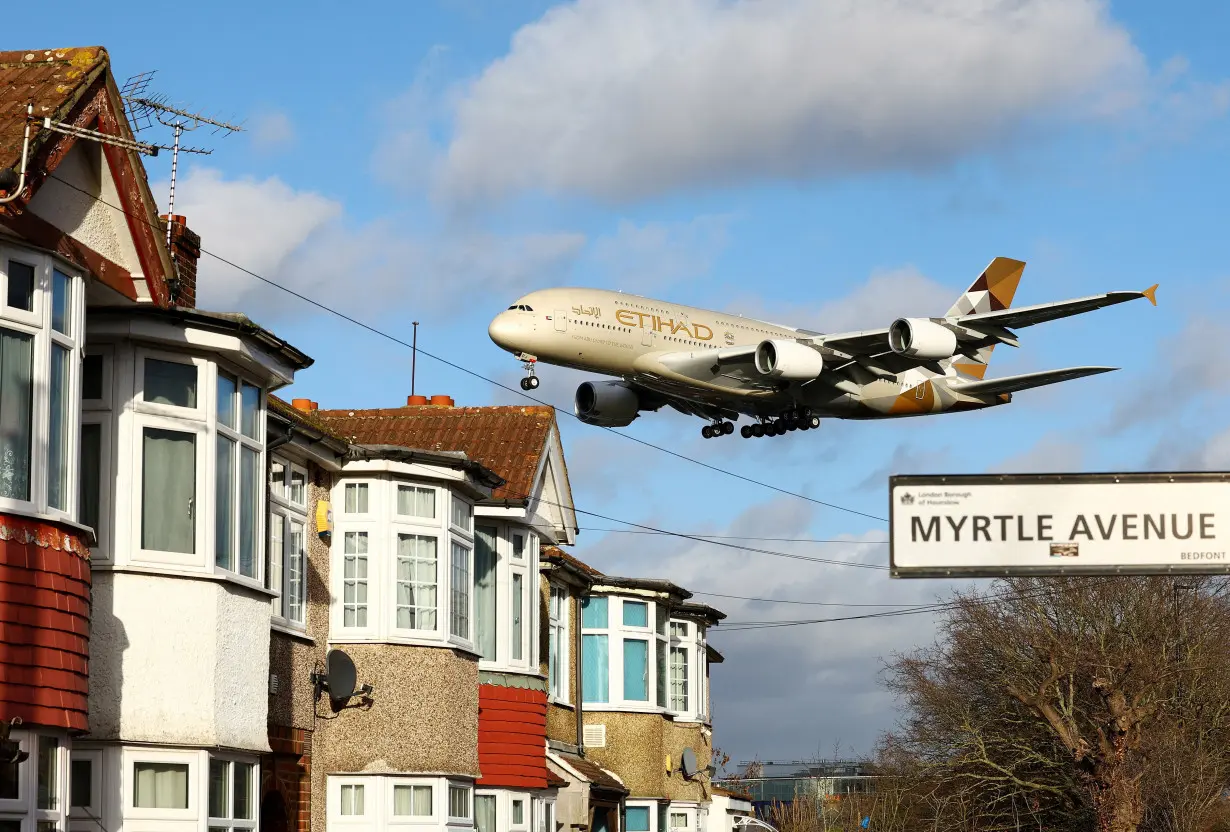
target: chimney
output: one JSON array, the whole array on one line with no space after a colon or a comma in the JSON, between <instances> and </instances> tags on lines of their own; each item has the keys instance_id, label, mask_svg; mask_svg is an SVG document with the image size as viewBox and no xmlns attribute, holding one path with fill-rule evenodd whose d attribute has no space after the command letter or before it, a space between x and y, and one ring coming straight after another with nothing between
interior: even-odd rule
<instances>
[{"instance_id":1,"label":"chimney","mask_svg":"<svg viewBox=\"0 0 1230 832\"><path fill-rule=\"evenodd\" d=\"M454 407L454 401L451 397L444 395L433 395L430 399L430 404L433 406L448 407Z\"/></svg>"},{"instance_id":2,"label":"chimney","mask_svg":"<svg viewBox=\"0 0 1230 832\"><path fill-rule=\"evenodd\" d=\"M426 396L418 395L412 395L407 397L406 406L424 406L428 404L428 400Z\"/></svg>"},{"instance_id":3,"label":"chimney","mask_svg":"<svg viewBox=\"0 0 1230 832\"><path fill-rule=\"evenodd\" d=\"M168 221L171 225L171 247L174 252L177 274L169 281L172 303L183 308L195 308L197 289L197 268L200 255L200 236L186 226L186 218L181 215L163 215L161 218L164 232Z\"/></svg>"},{"instance_id":4,"label":"chimney","mask_svg":"<svg viewBox=\"0 0 1230 832\"><path fill-rule=\"evenodd\" d=\"M296 410L307 412L311 411L313 402L309 399L305 398L294 398L291 403Z\"/></svg>"}]
</instances>

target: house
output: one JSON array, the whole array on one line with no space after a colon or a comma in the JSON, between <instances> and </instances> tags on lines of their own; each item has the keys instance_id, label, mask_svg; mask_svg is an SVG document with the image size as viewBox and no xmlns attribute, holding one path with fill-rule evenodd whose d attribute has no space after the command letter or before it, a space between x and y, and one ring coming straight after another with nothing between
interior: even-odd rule
<instances>
[{"instance_id":1,"label":"house","mask_svg":"<svg viewBox=\"0 0 1230 832\"><path fill-rule=\"evenodd\" d=\"M0 719L10 740L0 759L0 828L7 832L83 829L252 829L257 826L258 760L269 751L266 710L271 596L265 553L266 399L312 362L306 355L243 316L195 309L195 262L199 241L180 217L159 218L103 48L0 52L0 443ZM120 142L72 134L71 128L96 131ZM69 132L45 129L44 117Z\"/></svg>"}]
</instances>

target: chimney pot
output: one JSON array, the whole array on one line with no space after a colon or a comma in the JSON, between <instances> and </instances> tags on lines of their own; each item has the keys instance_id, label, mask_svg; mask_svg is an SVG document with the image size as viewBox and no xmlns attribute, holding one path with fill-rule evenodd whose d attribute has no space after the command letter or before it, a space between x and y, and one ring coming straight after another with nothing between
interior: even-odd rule
<instances>
[{"instance_id":1,"label":"chimney pot","mask_svg":"<svg viewBox=\"0 0 1230 832\"><path fill-rule=\"evenodd\" d=\"M315 401L310 401L310 411L317 411L319 408L319 404Z\"/></svg>"},{"instance_id":2,"label":"chimney pot","mask_svg":"<svg viewBox=\"0 0 1230 832\"><path fill-rule=\"evenodd\" d=\"M430 400L430 404L434 406L451 407L454 405L454 401L451 397L444 395L433 395Z\"/></svg>"},{"instance_id":3,"label":"chimney pot","mask_svg":"<svg viewBox=\"0 0 1230 832\"><path fill-rule=\"evenodd\" d=\"M418 395L407 396L406 406L424 406L428 404L428 400L426 396Z\"/></svg>"},{"instance_id":4,"label":"chimney pot","mask_svg":"<svg viewBox=\"0 0 1230 832\"><path fill-rule=\"evenodd\" d=\"M312 402L306 398L294 398L291 403L295 409L306 412L312 410Z\"/></svg>"}]
</instances>

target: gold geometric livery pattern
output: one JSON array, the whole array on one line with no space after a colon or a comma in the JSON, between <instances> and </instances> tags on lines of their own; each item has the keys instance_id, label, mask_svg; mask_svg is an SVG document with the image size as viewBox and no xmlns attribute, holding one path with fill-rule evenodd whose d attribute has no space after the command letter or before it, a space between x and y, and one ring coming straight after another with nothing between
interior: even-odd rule
<instances>
[{"instance_id":1,"label":"gold geometric livery pattern","mask_svg":"<svg viewBox=\"0 0 1230 832\"><path fill-rule=\"evenodd\" d=\"M997 257L991 263L970 287L956 302L947 313L948 317L996 311L1010 308L1025 267L1025 262L1009 258ZM961 356L962 360L953 362L953 367L962 375L978 379L984 379L994 346L990 345L977 350L972 356Z\"/></svg>"}]
</instances>

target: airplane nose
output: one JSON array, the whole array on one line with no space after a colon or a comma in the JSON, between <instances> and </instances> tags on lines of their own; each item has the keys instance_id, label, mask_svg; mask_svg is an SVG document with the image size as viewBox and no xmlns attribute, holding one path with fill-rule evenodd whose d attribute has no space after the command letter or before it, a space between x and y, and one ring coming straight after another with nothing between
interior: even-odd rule
<instances>
[{"instance_id":1,"label":"airplane nose","mask_svg":"<svg viewBox=\"0 0 1230 832\"><path fill-rule=\"evenodd\" d=\"M506 350L514 350L513 343L519 328L508 312L503 312L495 317L489 326L489 336L494 343Z\"/></svg>"}]
</instances>

